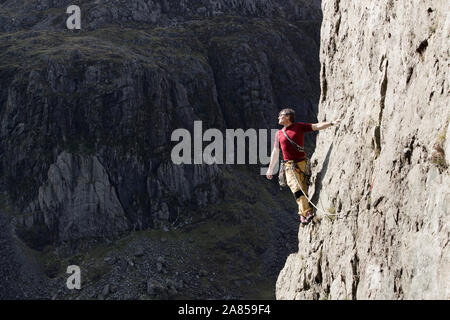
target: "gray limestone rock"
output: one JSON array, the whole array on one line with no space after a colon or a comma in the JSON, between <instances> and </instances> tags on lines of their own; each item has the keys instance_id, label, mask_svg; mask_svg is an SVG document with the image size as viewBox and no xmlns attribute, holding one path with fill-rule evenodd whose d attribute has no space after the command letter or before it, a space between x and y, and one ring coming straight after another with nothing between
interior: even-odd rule
<instances>
[{"instance_id":1,"label":"gray limestone rock","mask_svg":"<svg viewBox=\"0 0 450 320\"><path fill-rule=\"evenodd\" d=\"M55 233L54 238L61 241L95 236L110 237L128 229L128 222L122 207L117 197L115 189L111 184L107 173L97 157L82 157L63 152L58 157L56 163L51 165L48 172L48 182L39 188L39 207L38 212L42 212L46 226Z\"/></svg>"},{"instance_id":2,"label":"gray limestone rock","mask_svg":"<svg viewBox=\"0 0 450 320\"><path fill-rule=\"evenodd\" d=\"M320 221L299 230L299 251L288 258L278 278L276 289L277 299L450 299L449 207L450 201L450 183L448 167L449 82L448 78L450 27L448 1L389 1L385 2L353 1L324 1L322 5L324 17L321 32L321 98L318 121L342 119L340 127L320 131L313 159L313 184L309 191L318 207ZM437 153L434 159L430 157L434 149ZM327 216L335 211L338 216Z\"/></svg>"}]
</instances>

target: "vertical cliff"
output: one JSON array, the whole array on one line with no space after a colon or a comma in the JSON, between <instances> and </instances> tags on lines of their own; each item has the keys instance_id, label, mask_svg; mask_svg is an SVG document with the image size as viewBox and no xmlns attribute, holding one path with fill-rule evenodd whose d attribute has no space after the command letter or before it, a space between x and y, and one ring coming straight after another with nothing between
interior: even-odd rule
<instances>
[{"instance_id":1,"label":"vertical cliff","mask_svg":"<svg viewBox=\"0 0 450 320\"><path fill-rule=\"evenodd\" d=\"M309 191L320 210L314 224L299 229L299 251L288 257L284 268L278 277L276 291L277 299L450 299L449 211L450 195L449 165L450 161L449 106L449 61L450 3L444 0L412 1L378 1L323 0L323 19L321 34L321 99L319 107L319 121L342 118L342 126L319 132L313 159L313 183Z\"/></svg>"}]
</instances>

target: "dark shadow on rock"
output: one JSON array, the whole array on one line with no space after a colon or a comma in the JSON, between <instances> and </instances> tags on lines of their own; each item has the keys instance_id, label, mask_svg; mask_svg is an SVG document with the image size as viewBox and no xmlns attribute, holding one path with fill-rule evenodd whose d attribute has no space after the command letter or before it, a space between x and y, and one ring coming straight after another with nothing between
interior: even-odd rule
<instances>
[{"instance_id":1,"label":"dark shadow on rock","mask_svg":"<svg viewBox=\"0 0 450 320\"><path fill-rule=\"evenodd\" d=\"M315 181L315 189L314 194L311 200L315 205L319 199L319 195L322 188L322 182L327 172L330 155L333 148L333 144L332 142L327 152L321 171L317 173Z\"/></svg>"},{"instance_id":2,"label":"dark shadow on rock","mask_svg":"<svg viewBox=\"0 0 450 320\"><path fill-rule=\"evenodd\" d=\"M23 251L23 243L14 235L13 227L10 222L8 214L0 207L0 273L1 277L0 286L0 300L35 299L49 299L50 297L48 285L46 277L42 273L39 264L34 255L28 253Z\"/></svg>"}]
</instances>

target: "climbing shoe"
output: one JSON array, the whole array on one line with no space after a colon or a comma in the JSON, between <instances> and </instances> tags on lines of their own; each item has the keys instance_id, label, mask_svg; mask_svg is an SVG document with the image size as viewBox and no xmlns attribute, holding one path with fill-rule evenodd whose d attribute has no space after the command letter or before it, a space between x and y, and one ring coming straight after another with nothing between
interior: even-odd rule
<instances>
[{"instance_id":1,"label":"climbing shoe","mask_svg":"<svg viewBox=\"0 0 450 320\"><path fill-rule=\"evenodd\" d=\"M306 219L305 217L306 223L307 223L311 222L315 215L313 211L314 210L311 210L307 212Z\"/></svg>"},{"instance_id":2,"label":"climbing shoe","mask_svg":"<svg viewBox=\"0 0 450 320\"><path fill-rule=\"evenodd\" d=\"M302 225L306 225L311 221L308 221L306 217L302 215L298 215L300 216L300 222Z\"/></svg>"}]
</instances>

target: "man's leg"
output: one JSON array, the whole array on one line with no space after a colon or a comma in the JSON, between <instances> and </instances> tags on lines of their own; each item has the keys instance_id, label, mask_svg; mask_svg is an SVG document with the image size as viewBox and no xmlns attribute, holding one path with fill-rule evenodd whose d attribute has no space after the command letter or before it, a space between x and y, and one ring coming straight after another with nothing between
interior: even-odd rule
<instances>
[{"instance_id":1,"label":"man's leg","mask_svg":"<svg viewBox=\"0 0 450 320\"><path fill-rule=\"evenodd\" d=\"M307 199L306 196L308 196L308 188L307 179L303 172L307 171L306 170L306 164L307 164L306 160L304 161L298 162L296 165L296 176L299 178L297 179L300 184L301 188L301 194L299 198L296 198L296 200L299 205L299 212L304 216L308 215L306 214L311 211L311 208Z\"/></svg>"},{"instance_id":2,"label":"man's leg","mask_svg":"<svg viewBox=\"0 0 450 320\"><path fill-rule=\"evenodd\" d=\"M297 163L297 166L290 162L286 163L286 177L287 183L291 190L296 200L299 209L298 213L306 218L306 215L311 209L308 202L303 192L305 192L307 196L307 186L306 179L303 174L299 169L304 170L306 166L306 160L301 162Z\"/></svg>"}]
</instances>

